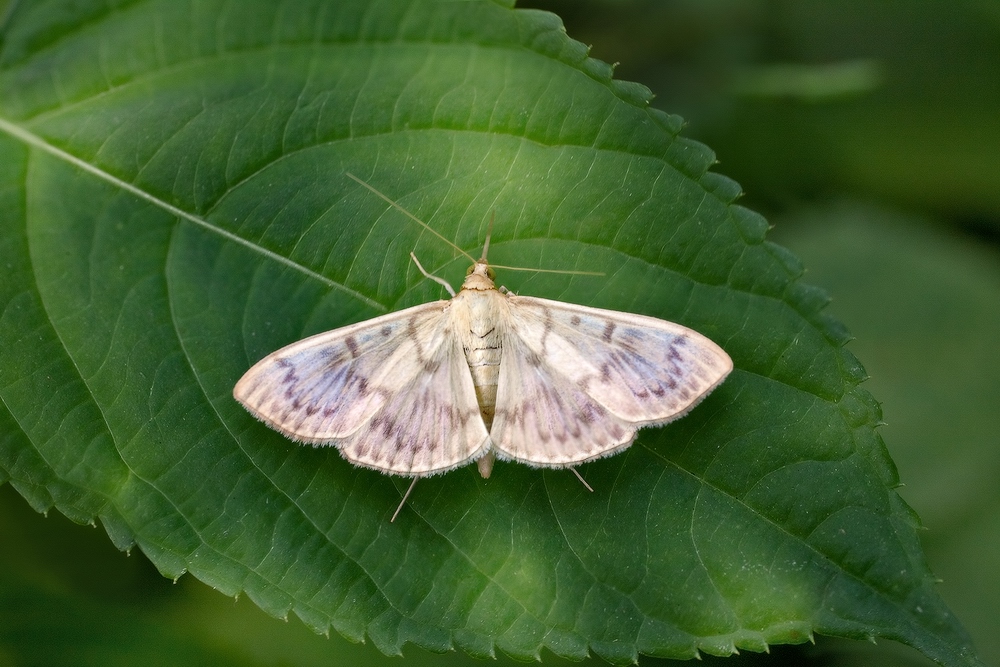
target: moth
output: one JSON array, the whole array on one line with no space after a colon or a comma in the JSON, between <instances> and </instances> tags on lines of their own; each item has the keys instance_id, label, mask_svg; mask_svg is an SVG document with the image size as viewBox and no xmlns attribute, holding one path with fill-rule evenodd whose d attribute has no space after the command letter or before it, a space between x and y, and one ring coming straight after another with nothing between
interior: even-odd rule
<instances>
[{"instance_id":1,"label":"moth","mask_svg":"<svg viewBox=\"0 0 1000 667\"><path fill-rule=\"evenodd\" d=\"M392 474L416 478L445 472L476 460L482 477L490 476L494 457L542 468L568 468L622 451L632 443L641 427L662 425L683 416L723 381L734 365L726 352L709 338L685 326L651 317L515 294L496 285L494 271L487 262L488 236L481 257L472 264L457 295L444 280L427 273L411 253L422 273L446 287L452 299L430 302L309 337L271 353L251 367L234 387L234 396L252 415L293 440L314 445L334 445L350 463Z\"/></svg>"}]
</instances>

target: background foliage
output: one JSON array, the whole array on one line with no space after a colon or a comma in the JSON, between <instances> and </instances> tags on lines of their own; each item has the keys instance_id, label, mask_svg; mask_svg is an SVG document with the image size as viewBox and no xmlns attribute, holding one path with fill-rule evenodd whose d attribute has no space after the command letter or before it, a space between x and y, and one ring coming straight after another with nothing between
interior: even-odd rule
<instances>
[{"instance_id":1,"label":"background foliage","mask_svg":"<svg viewBox=\"0 0 1000 667\"><path fill-rule=\"evenodd\" d=\"M876 11L848 3L826 4L822 10L797 4L735 2L668 5L620 2L555 6L570 22L571 35L596 45L596 56L623 63L618 78L647 82L659 93L658 107L684 113L695 123L691 130L719 151L725 173L736 177L751 194L751 202L779 222L778 238L803 255L814 272L810 280L831 288L838 300L834 310L860 338L855 346L874 378L869 388L886 402L889 444L909 485L903 492L931 529L925 539L934 569L947 579L942 591L991 656L986 606L997 589L988 555L996 552L995 485L997 425L989 397L997 395L997 356L990 343L998 285L993 236L998 216L987 147L997 134L986 92L995 70L979 65L995 48L996 16L987 5L965 4L944 23L953 39L933 43L943 12L889 5ZM380 661L372 649L314 637L294 621L283 629L242 600L236 607L187 576L174 588L152 573L140 554L127 559L85 529L55 518L39 520L3 486L3 530L20 548L5 553L4 609L33 610L4 617L9 651L59 629L45 663L86 650L96 664L130 663L145 650L153 664L168 646L175 662L210 657L213 662L323 664L334 654L358 660ZM858 647L823 641L807 655L847 661ZM773 660L802 660L799 649L777 650ZM135 643L120 643L122 626ZM911 652L896 659L920 662Z\"/></svg>"}]
</instances>

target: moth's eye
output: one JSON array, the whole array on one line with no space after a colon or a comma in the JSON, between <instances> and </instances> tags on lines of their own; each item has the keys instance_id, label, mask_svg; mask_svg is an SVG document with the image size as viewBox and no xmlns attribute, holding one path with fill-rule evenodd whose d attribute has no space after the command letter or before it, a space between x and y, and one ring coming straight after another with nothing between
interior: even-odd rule
<instances>
[{"instance_id":1,"label":"moth's eye","mask_svg":"<svg viewBox=\"0 0 1000 667\"><path fill-rule=\"evenodd\" d=\"M493 269L491 268L487 268L487 276L491 281L495 280L495 273Z\"/></svg>"},{"instance_id":2,"label":"moth's eye","mask_svg":"<svg viewBox=\"0 0 1000 667\"><path fill-rule=\"evenodd\" d=\"M468 276L472 274L475 268L475 265L473 265L469 267L466 272L466 276Z\"/></svg>"}]
</instances>

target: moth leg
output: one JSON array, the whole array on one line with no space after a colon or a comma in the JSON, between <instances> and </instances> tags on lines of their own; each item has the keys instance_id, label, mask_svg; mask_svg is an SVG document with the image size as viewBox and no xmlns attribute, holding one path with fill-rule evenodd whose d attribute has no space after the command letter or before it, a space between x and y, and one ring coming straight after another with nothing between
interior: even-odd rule
<instances>
[{"instance_id":1,"label":"moth leg","mask_svg":"<svg viewBox=\"0 0 1000 667\"><path fill-rule=\"evenodd\" d=\"M404 495L400 503L390 520L390 522L394 522L396 518L406 502L419 478L420 477L414 477L412 481Z\"/></svg>"},{"instance_id":2,"label":"moth leg","mask_svg":"<svg viewBox=\"0 0 1000 667\"><path fill-rule=\"evenodd\" d=\"M585 487L589 491L593 494L594 490L585 480L576 469L574 466L569 468L578 479Z\"/></svg>"},{"instance_id":3,"label":"moth leg","mask_svg":"<svg viewBox=\"0 0 1000 667\"><path fill-rule=\"evenodd\" d=\"M443 279L427 272L418 260L414 253L411 251L410 256L422 274L427 278L443 286L452 297L456 297L456 293L449 283L448 283Z\"/></svg>"}]
</instances>

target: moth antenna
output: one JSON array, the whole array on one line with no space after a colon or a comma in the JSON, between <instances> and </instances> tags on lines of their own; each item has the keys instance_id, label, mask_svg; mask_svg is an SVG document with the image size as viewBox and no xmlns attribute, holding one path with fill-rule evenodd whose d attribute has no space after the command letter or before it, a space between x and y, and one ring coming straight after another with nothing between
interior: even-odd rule
<instances>
[{"instance_id":1,"label":"moth antenna","mask_svg":"<svg viewBox=\"0 0 1000 667\"><path fill-rule=\"evenodd\" d=\"M560 274L569 275L598 276L605 276L605 272L598 272L574 270L546 269L500 265L489 265L494 269L498 269L514 271Z\"/></svg>"},{"instance_id":2,"label":"moth antenna","mask_svg":"<svg viewBox=\"0 0 1000 667\"><path fill-rule=\"evenodd\" d=\"M539 269L524 267L516 267L501 265L489 265L495 269L500 269L518 271L531 271L543 273L553 273L575 275L582 275L605 276L603 272L578 271L572 270L544 269ZM495 212L491 212L491 216L480 262L487 263L487 254L492 234L495 218Z\"/></svg>"},{"instance_id":3,"label":"moth antenna","mask_svg":"<svg viewBox=\"0 0 1000 667\"><path fill-rule=\"evenodd\" d=\"M575 467L571 467L570 469L578 479L585 487L589 491L593 494L594 490L586 481L580 474Z\"/></svg>"},{"instance_id":4,"label":"moth antenna","mask_svg":"<svg viewBox=\"0 0 1000 667\"><path fill-rule=\"evenodd\" d=\"M410 495L419 477L414 477L413 481L412 481L404 495L399 505L390 520L391 523L394 522L399 513L403 507L406 501Z\"/></svg>"},{"instance_id":5,"label":"moth antenna","mask_svg":"<svg viewBox=\"0 0 1000 667\"><path fill-rule=\"evenodd\" d=\"M449 239L441 234L432 227L415 216L399 204L374 187L350 172L344 174L358 183L395 208L474 263L477 261L468 253ZM531 268L527 267L517 267L501 265L490 265L495 269L519 271L531 271L541 273L549 273L571 275L598 276L606 276L603 272ZM481 261L486 261L494 221L496 213L491 213L491 218ZM420 267L425 276L439 282L442 280L431 275ZM454 296L453 292L448 285L448 290Z\"/></svg>"},{"instance_id":6,"label":"moth antenna","mask_svg":"<svg viewBox=\"0 0 1000 667\"><path fill-rule=\"evenodd\" d=\"M366 188L430 232L437 237L474 263L476 260L468 253L449 239L441 234L426 223L415 216L399 204L363 180L349 172L344 172L347 176Z\"/></svg>"},{"instance_id":7,"label":"moth antenna","mask_svg":"<svg viewBox=\"0 0 1000 667\"><path fill-rule=\"evenodd\" d=\"M490 220L483 249L482 257L480 261L487 264L487 254L491 237L494 224L495 216L495 212L491 212Z\"/></svg>"},{"instance_id":8,"label":"moth antenna","mask_svg":"<svg viewBox=\"0 0 1000 667\"><path fill-rule=\"evenodd\" d=\"M444 287L453 298L457 295L449 283L443 279L427 272L417 259L414 252L410 253L411 258L424 276L424 277L436 282Z\"/></svg>"}]
</instances>

